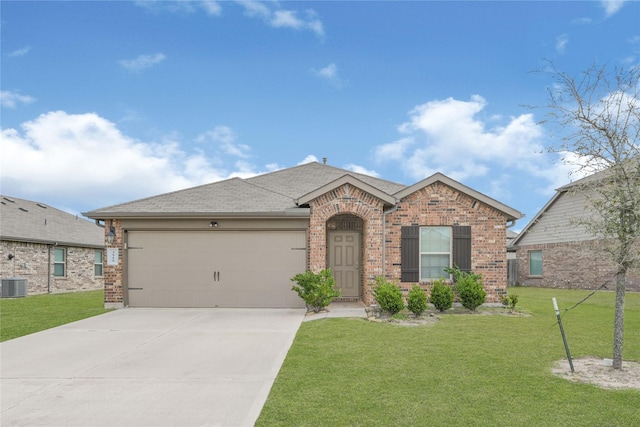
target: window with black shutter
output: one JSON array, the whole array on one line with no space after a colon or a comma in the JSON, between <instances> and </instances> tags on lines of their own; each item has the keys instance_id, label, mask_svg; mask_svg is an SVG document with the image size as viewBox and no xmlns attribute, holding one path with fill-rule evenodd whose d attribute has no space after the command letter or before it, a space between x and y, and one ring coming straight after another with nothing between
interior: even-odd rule
<instances>
[{"instance_id":1,"label":"window with black shutter","mask_svg":"<svg viewBox=\"0 0 640 427\"><path fill-rule=\"evenodd\" d=\"M401 229L401 282L419 282L419 259L420 255L419 248L419 226L403 226Z\"/></svg>"},{"instance_id":2,"label":"window with black shutter","mask_svg":"<svg viewBox=\"0 0 640 427\"><path fill-rule=\"evenodd\" d=\"M406 226L401 228L401 282L416 282L433 279L439 277L447 277L446 273L441 273L442 265L455 266L466 272L471 272L471 226L435 227ZM443 239L447 238L446 228L451 229L451 249L450 253L443 248Z\"/></svg>"},{"instance_id":3,"label":"window with black shutter","mask_svg":"<svg viewBox=\"0 0 640 427\"><path fill-rule=\"evenodd\" d=\"M471 272L471 226L453 226L453 230L452 256L453 266L457 266L462 272Z\"/></svg>"}]
</instances>

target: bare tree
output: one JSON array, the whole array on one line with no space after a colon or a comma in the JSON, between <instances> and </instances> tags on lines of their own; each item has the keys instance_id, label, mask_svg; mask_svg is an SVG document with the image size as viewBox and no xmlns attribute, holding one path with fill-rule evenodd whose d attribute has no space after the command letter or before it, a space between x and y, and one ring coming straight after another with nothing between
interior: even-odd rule
<instances>
[{"instance_id":1,"label":"bare tree","mask_svg":"<svg viewBox=\"0 0 640 427\"><path fill-rule=\"evenodd\" d=\"M621 370L624 338L624 303L628 269L640 267L640 97L640 67L608 69L604 66L594 65L575 77L557 69L553 62L548 61L544 71L551 74L554 83L549 89L548 118L555 124L561 143L549 150L562 155L562 160L581 176L591 175L576 182L576 191L582 191L587 197L586 215L575 220L584 226L595 237L602 239L602 248L610 254L615 266L615 302L613 356L613 367Z\"/></svg>"}]
</instances>

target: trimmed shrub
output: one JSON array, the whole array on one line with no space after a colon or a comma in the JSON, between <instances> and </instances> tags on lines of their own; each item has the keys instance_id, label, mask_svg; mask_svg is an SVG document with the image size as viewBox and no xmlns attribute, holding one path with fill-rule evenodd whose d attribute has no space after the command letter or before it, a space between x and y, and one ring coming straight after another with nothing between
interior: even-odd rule
<instances>
[{"instance_id":1,"label":"trimmed shrub","mask_svg":"<svg viewBox=\"0 0 640 427\"><path fill-rule=\"evenodd\" d=\"M393 315L403 310L404 306L402 296L402 292L399 286L386 280L384 277L380 276L375 278L376 284L373 289L373 294L381 309Z\"/></svg>"},{"instance_id":2,"label":"trimmed shrub","mask_svg":"<svg viewBox=\"0 0 640 427\"><path fill-rule=\"evenodd\" d=\"M331 269L326 269L316 274L309 270L304 273L299 273L290 280L298 283L291 288L306 302L307 310L316 312L316 313L328 306L333 299L340 296L341 292L335 288L335 280L332 275Z\"/></svg>"},{"instance_id":3,"label":"trimmed shrub","mask_svg":"<svg viewBox=\"0 0 640 427\"><path fill-rule=\"evenodd\" d=\"M437 309L442 312L446 310L451 308L453 304L454 295L453 291L450 286L447 285L443 279L439 279L434 281L429 300L435 307Z\"/></svg>"},{"instance_id":4,"label":"trimmed shrub","mask_svg":"<svg viewBox=\"0 0 640 427\"><path fill-rule=\"evenodd\" d=\"M419 285L415 284L410 290L407 297L407 307L417 318L426 310L428 301L427 296L425 292Z\"/></svg>"},{"instance_id":5,"label":"trimmed shrub","mask_svg":"<svg viewBox=\"0 0 640 427\"><path fill-rule=\"evenodd\" d=\"M457 266L454 268L449 268L445 270L449 273L452 274L454 278L455 288L461 303L467 309L474 311L486 301L486 292L484 289L481 275L471 272L463 272Z\"/></svg>"},{"instance_id":6,"label":"trimmed shrub","mask_svg":"<svg viewBox=\"0 0 640 427\"><path fill-rule=\"evenodd\" d=\"M519 299L517 294L513 294L511 295L507 295L501 296L501 302L504 306L508 307L511 313L513 313L517 304Z\"/></svg>"}]
</instances>

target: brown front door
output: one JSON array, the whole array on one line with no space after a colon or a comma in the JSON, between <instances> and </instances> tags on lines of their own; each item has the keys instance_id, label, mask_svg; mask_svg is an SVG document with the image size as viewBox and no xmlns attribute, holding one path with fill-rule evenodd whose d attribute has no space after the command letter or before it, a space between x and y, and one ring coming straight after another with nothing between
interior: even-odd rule
<instances>
[{"instance_id":1,"label":"brown front door","mask_svg":"<svg viewBox=\"0 0 640 427\"><path fill-rule=\"evenodd\" d=\"M336 287L342 291L342 297L359 297L359 278L360 242L360 233L347 231L336 231L329 234L329 264L336 282Z\"/></svg>"}]
</instances>

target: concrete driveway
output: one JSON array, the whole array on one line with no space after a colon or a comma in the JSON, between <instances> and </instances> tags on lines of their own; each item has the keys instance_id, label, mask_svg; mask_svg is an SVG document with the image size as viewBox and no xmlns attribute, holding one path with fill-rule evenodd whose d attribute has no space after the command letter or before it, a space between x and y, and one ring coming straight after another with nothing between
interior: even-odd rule
<instances>
[{"instance_id":1,"label":"concrete driveway","mask_svg":"<svg viewBox=\"0 0 640 427\"><path fill-rule=\"evenodd\" d=\"M0 343L1 401L0 425L5 426L103 426L107 427L126 426L251 426L255 423L304 316L304 309L123 309L20 338Z\"/></svg>"}]
</instances>

